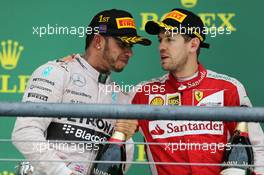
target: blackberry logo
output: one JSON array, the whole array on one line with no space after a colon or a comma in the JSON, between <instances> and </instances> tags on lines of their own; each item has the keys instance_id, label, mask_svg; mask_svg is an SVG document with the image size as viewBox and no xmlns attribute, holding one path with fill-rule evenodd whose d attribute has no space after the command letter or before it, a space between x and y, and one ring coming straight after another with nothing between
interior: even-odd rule
<instances>
[{"instance_id":1,"label":"blackberry logo","mask_svg":"<svg viewBox=\"0 0 264 175\"><path fill-rule=\"evenodd\" d=\"M66 134L70 134L74 133L75 129L76 128L74 128L70 125L64 124L62 130L64 130Z\"/></svg>"}]
</instances>

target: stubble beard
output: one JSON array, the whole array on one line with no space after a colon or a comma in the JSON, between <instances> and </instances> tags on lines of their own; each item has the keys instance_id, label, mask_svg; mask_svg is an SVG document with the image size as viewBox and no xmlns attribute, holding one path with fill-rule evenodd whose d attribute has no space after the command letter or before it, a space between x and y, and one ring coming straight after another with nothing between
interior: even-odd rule
<instances>
[{"instance_id":1,"label":"stubble beard","mask_svg":"<svg viewBox=\"0 0 264 175\"><path fill-rule=\"evenodd\" d=\"M111 54L110 56L110 51L108 43L107 43L104 49L103 54L103 58L107 63L110 68L110 70L115 72L119 72L123 71L124 67L122 68L117 68L115 64L116 64L116 62L114 58L113 58Z\"/></svg>"},{"instance_id":2,"label":"stubble beard","mask_svg":"<svg viewBox=\"0 0 264 175\"><path fill-rule=\"evenodd\" d=\"M174 72L181 72L184 68L187 63L188 59L187 55L186 57L185 57L178 62L174 60L176 59L172 59L172 63L171 64L173 65L165 67L163 65L162 67L165 71Z\"/></svg>"}]
</instances>

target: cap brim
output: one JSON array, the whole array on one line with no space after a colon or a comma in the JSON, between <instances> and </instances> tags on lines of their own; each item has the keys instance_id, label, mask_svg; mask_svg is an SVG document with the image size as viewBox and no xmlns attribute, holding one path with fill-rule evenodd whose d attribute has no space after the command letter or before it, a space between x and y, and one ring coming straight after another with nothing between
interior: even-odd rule
<instances>
[{"instance_id":1,"label":"cap brim","mask_svg":"<svg viewBox=\"0 0 264 175\"><path fill-rule=\"evenodd\" d=\"M144 45L146 46L151 45L152 42L148 39L140 36L121 36L123 37L118 37L121 41L129 44L139 44Z\"/></svg>"},{"instance_id":2,"label":"cap brim","mask_svg":"<svg viewBox=\"0 0 264 175\"><path fill-rule=\"evenodd\" d=\"M172 29L172 31L175 27L168 25L162 22L150 21L148 21L145 26L145 31L149 34L153 35L157 35L162 31L160 30L168 29ZM201 43L201 47L204 48L209 48L210 46L210 44L202 42Z\"/></svg>"},{"instance_id":3,"label":"cap brim","mask_svg":"<svg viewBox=\"0 0 264 175\"><path fill-rule=\"evenodd\" d=\"M148 21L145 26L145 30L148 34L155 35L159 34L162 29L172 29L172 31L175 27L168 25L162 22L152 21Z\"/></svg>"},{"instance_id":4,"label":"cap brim","mask_svg":"<svg viewBox=\"0 0 264 175\"><path fill-rule=\"evenodd\" d=\"M159 33L161 29L161 28L158 23L157 23L153 21L148 21L145 26L145 30L148 34L155 35L159 34Z\"/></svg>"}]
</instances>

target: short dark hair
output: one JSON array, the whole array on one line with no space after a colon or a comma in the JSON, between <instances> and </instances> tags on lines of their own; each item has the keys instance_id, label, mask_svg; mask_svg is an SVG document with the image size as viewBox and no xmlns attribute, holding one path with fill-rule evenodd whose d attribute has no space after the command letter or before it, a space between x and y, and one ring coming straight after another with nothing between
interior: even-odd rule
<instances>
[{"instance_id":1,"label":"short dark hair","mask_svg":"<svg viewBox=\"0 0 264 175\"><path fill-rule=\"evenodd\" d=\"M90 46L94 38L94 34L88 34L87 33L86 38L85 50Z\"/></svg>"},{"instance_id":2,"label":"short dark hair","mask_svg":"<svg viewBox=\"0 0 264 175\"><path fill-rule=\"evenodd\" d=\"M184 38L185 43L191 41L189 40L194 39L188 35L184 35L183 33L182 37ZM199 46L199 47L196 52L197 54L197 58L199 56L201 47L201 43Z\"/></svg>"}]
</instances>

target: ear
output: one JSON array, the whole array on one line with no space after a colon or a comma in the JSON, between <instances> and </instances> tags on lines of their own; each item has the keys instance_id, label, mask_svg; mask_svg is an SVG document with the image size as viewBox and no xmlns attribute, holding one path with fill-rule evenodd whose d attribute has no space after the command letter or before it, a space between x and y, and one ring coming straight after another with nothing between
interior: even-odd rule
<instances>
[{"instance_id":1,"label":"ear","mask_svg":"<svg viewBox=\"0 0 264 175\"><path fill-rule=\"evenodd\" d=\"M98 34L95 34L94 37L93 42L93 46L95 49L100 50L102 48L103 44L104 41L102 36Z\"/></svg>"},{"instance_id":2,"label":"ear","mask_svg":"<svg viewBox=\"0 0 264 175\"><path fill-rule=\"evenodd\" d=\"M198 49L200 45L200 40L196 37L194 38L192 38L190 42L190 52L192 53L196 53L196 52Z\"/></svg>"}]
</instances>

